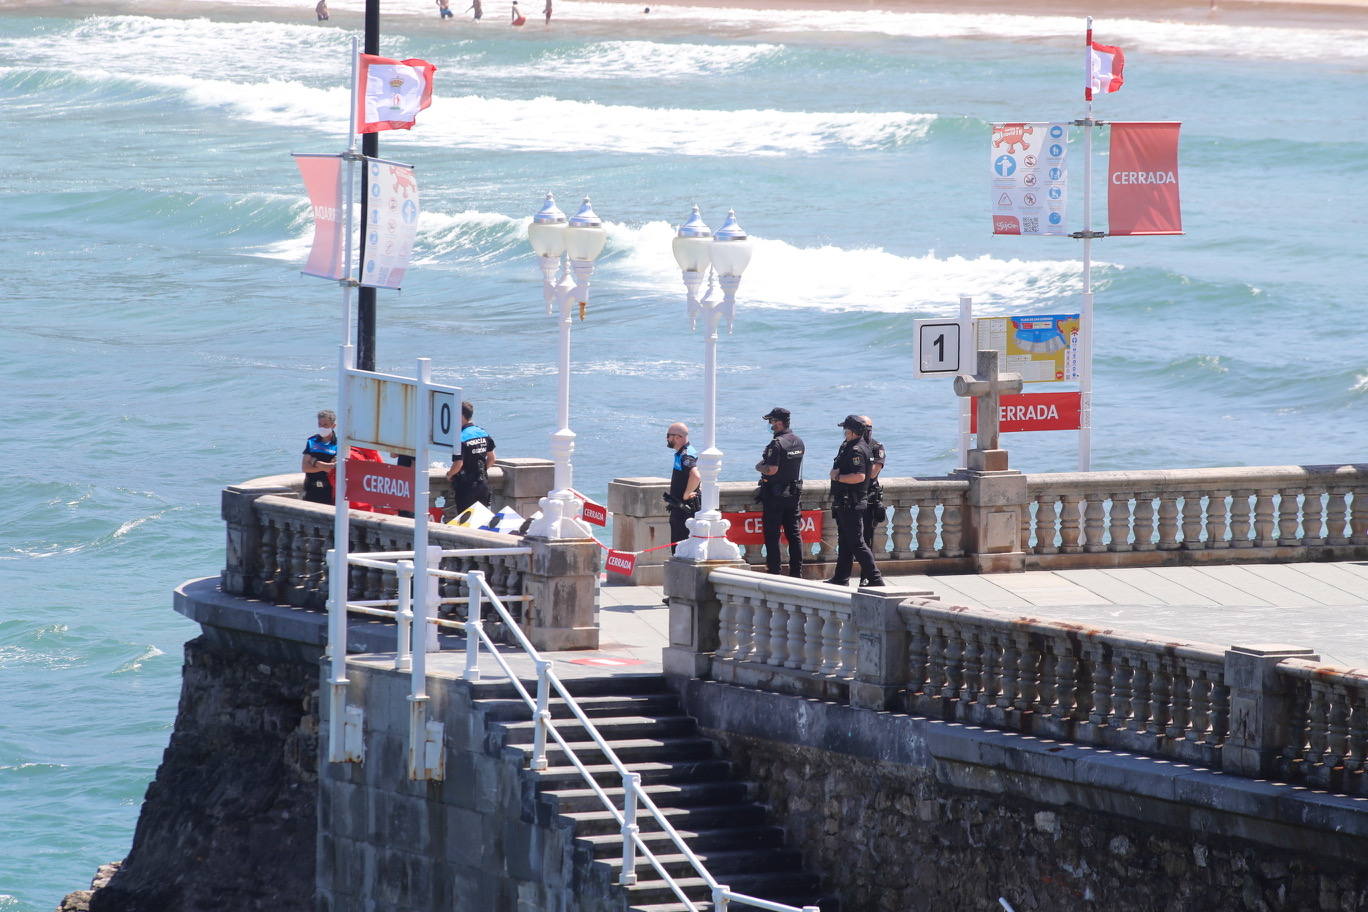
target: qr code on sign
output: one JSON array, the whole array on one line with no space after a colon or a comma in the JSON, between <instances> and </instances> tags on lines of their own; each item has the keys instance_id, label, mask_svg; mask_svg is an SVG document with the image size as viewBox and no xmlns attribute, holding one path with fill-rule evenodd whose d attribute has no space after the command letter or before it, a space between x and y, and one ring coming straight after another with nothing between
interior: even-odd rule
<instances>
[{"instance_id":1,"label":"qr code on sign","mask_svg":"<svg viewBox=\"0 0 1368 912\"><path fill-rule=\"evenodd\" d=\"M1023 216L1022 223L1022 234L1039 233L1039 220L1037 217Z\"/></svg>"}]
</instances>

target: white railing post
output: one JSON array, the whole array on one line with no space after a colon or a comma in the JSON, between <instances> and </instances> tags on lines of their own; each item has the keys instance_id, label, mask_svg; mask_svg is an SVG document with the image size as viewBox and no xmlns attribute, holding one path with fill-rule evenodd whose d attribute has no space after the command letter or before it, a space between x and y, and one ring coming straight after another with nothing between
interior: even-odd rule
<instances>
[{"instance_id":1,"label":"white railing post","mask_svg":"<svg viewBox=\"0 0 1368 912\"><path fill-rule=\"evenodd\" d=\"M479 651L482 628L482 604L484 575L482 571L472 570L467 573L468 601L467 619L465 623L466 647L466 666L463 679L470 682L480 681L479 660Z\"/></svg>"},{"instance_id":2,"label":"white railing post","mask_svg":"<svg viewBox=\"0 0 1368 912\"><path fill-rule=\"evenodd\" d=\"M635 852L635 841L640 827L636 824L637 810L637 794L641 781L640 773L624 773L622 777L624 792L624 809L622 830L623 850L623 862L619 882L623 886L630 886L637 883Z\"/></svg>"},{"instance_id":3,"label":"white railing post","mask_svg":"<svg viewBox=\"0 0 1368 912\"><path fill-rule=\"evenodd\" d=\"M550 719L550 714L548 709L551 671L554 662L548 660L537 660L538 681L536 703L533 756L530 769L538 771L547 769L546 750L547 725Z\"/></svg>"},{"instance_id":4,"label":"white railing post","mask_svg":"<svg viewBox=\"0 0 1368 912\"><path fill-rule=\"evenodd\" d=\"M712 888L712 900L714 912L727 912L729 905L728 892L729 894L729 887L720 884Z\"/></svg>"},{"instance_id":5,"label":"white railing post","mask_svg":"<svg viewBox=\"0 0 1368 912\"><path fill-rule=\"evenodd\" d=\"M397 637L395 670L408 672L411 668L411 633L413 616L411 600L411 589L413 577L413 561L397 561L398 587L398 602L396 614Z\"/></svg>"}]
</instances>

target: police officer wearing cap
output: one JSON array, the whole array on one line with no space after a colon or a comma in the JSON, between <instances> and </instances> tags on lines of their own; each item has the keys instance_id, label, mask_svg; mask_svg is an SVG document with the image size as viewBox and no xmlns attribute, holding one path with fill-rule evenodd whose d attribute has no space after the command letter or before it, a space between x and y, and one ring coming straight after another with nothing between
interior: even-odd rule
<instances>
[{"instance_id":1,"label":"police officer wearing cap","mask_svg":"<svg viewBox=\"0 0 1368 912\"><path fill-rule=\"evenodd\" d=\"M769 422L773 436L755 467L761 476L757 497L762 506L762 523L768 572L775 575L781 572L779 534L781 527L788 541L789 576L800 577L803 551L800 528L801 469L804 452L804 443L790 428L791 412L778 406L762 418Z\"/></svg>"},{"instance_id":2,"label":"police officer wearing cap","mask_svg":"<svg viewBox=\"0 0 1368 912\"><path fill-rule=\"evenodd\" d=\"M865 586L880 586L884 584L869 546L863 536L863 523L868 501L868 490L872 458L869 446L864 439L867 427L858 415L847 416L839 426L843 429L845 438L834 461L830 476L832 481L833 511L838 530L837 562L834 574L826 583L843 586L848 584L853 563L858 562L861 569L861 579Z\"/></svg>"},{"instance_id":3,"label":"police officer wearing cap","mask_svg":"<svg viewBox=\"0 0 1368 912\"><path fill-rule=\"evenodd\" d=\"M875 550L874 539L877 526L887 518L882 498L883 490L879 478L886 461L886 451L884 446L872 436L872 419L864 415L858 416L866 426L864 441L870 448L871 455L868 503L863 522L863 536L871 551Z\"/></svg>"}]
</instances>

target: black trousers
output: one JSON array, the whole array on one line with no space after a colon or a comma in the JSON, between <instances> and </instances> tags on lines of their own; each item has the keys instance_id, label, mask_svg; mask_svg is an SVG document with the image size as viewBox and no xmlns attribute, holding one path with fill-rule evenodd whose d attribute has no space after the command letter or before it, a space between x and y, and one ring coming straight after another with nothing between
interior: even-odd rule
<instances>
[{"instance_id":1,"label":"black trousers","mask_svg":"<svg viewBox=\"0 0 1368 912\"><path fill-rule=\"evenodd\" d=\"M454 513L459 514L478 501L486 506L490 505L491 497L487 481L469 482L462 481L458 479L452 486Z\"/></svg>"},{"instance_id":2,"label":"black trousers","mask_svg":"<svg viewBox=\"0 0 1368 912\"><path fill-rule=\"evenodd\" d=\"M886 513L882 502L871 502L870 506L864 511L863 524L863 538L872 551L876 550L874 546L874 537L877 526L886 519Z\"/></svg>"},{"instance_id":3,"label":"black trousers","mask_svg":"<svg viewBox=\"0 0 1368 912\"><path fill-rule=\"evenodd\" d=\"M334 485L330 479L327 471L305 473L304 478L303 497L304 501L334 505L336 500Z\"/></svg>"},{"instance_id":4,"label":"black trousers","mask_svg":"<svg viewBox=\"0 0 1368 912\"><path fill-rule=\"evenodd\" d=\"M864 508L837 507L834 511L838 529L838 543L836 567L833 577L838 580L846 580L850 577L853 563L858 562L861 569L861 576L866 579L876 580L881 578L871 550L863 536Z\"/></svg>"},{"instance_id":5,"label":"black trousers","mask_svg":"<svg viewBox=\"0 0 1368 912\"><path fill-rule=\"evenodd\" d=\"M778 574L781 569L779 536L781 528L788 540L789 576L800 577L803 560L803 545L801 541L799 500L795 497L766 498L763 502L762 524L768 573Z\"/></svg>"},{"instance_id":6,"label":"black trousers","mask_svg":"<svg viewBox=\"0 0 1368 912\"><path fill-rule=\"evenodd\" d=\"M685 523L688 519L693 518L698 511L698 507L693 506L683 509L670 507L669 514L672 547L670 552L674 552L674 545L690 537L690 532Z\"/></svg>"}]
</instances>

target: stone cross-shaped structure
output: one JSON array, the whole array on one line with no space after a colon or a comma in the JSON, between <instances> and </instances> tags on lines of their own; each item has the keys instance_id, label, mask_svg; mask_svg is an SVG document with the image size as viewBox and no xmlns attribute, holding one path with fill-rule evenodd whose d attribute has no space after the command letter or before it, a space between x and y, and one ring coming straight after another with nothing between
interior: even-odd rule
<instances>
[{"instance_id":1,"label":"stone cross-shaped structure","mask_svg":"<svg viewBox=\"0 0 1368 912\"><path fill-rule=\"evenodd\" d=\"M954 390L959 397L974 397L977 414L977 449L983 451L994 451L999 449L999 431L1000 397L1002 393L1015 393L1023 390L1023 379L1019 373L1001 373L1001 353L995 350L978 350L977 355L977 371L973 376L961 374L955 377Z\"/></svg>"}]
</instances>

